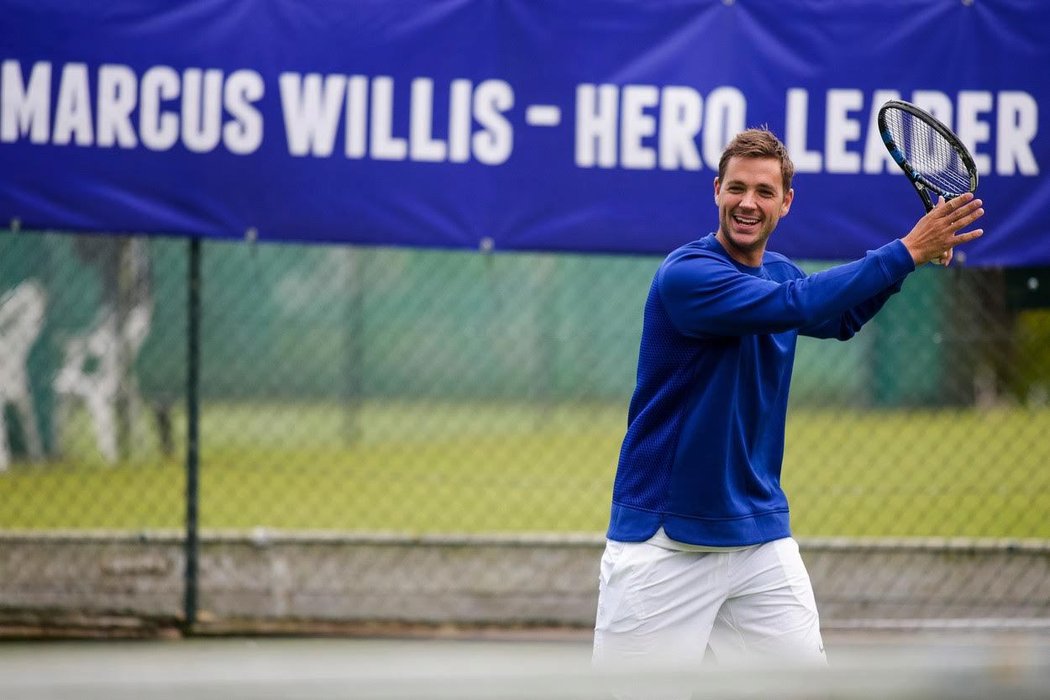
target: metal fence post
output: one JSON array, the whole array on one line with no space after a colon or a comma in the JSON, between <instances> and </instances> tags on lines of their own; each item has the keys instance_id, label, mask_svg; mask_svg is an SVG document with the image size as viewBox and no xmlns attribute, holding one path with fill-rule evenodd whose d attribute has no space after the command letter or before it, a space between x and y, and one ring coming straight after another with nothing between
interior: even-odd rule
<instances>
[{"instance_id":1,"label":"metal fence post","mask_svg":"<svg viewBox=\"0 0 1050 700\"><path fill-rule=\"evenodd\" d=\"M189 634L196 622L198 598L198 560L199 548L198 525L199 485L199 390L201 251L200 238L192 237L189 246L188 287L187 371L186 388L187 412L186 501L184 630Z\"/></svg>"}]
</instances>

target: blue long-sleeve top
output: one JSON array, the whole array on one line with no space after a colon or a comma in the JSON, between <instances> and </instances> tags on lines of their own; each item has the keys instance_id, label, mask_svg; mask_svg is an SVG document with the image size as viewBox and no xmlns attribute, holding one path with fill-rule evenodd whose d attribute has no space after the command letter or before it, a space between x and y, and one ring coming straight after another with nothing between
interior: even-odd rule
<instances>
[{"instance_id":1,"label":"blue long-sleeve top","mask_svg":"<svg viewBox=\"0 0 1050 700\"><path fill-rule=\"evenodd\" d=\"M608 538L632 543L649 539L662 525L670 538L690 544L730 547L762 543L790 535L788 503L780 484L788 397L797 335L848 340L881 308L915 266L904 244L897 240L867 254L863 259L808 276L786 257L767 251L759 268L734 262L712 233L673 252L664 260L653 280L645 307L636 386L628 411L628 425L617 468Z\"/></svg>"}]
</instances>

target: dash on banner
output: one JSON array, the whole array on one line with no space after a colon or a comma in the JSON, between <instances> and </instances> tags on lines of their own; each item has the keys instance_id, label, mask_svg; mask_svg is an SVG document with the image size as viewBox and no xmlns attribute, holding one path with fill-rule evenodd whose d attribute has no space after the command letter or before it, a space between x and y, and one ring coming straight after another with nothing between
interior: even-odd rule
<instances>
[{"instance_id":1,"label":"dash on banner","mask_svg":"<svg viewBox=\"0 0 1050 700\"><path fill-rule=\"evenodd\" d=\"M526 108L525 117L526 123L533 126L556 126L560 124L561 118L561 111L559 107L555 105L532 105Z\"/></svg>"}]
</instances>

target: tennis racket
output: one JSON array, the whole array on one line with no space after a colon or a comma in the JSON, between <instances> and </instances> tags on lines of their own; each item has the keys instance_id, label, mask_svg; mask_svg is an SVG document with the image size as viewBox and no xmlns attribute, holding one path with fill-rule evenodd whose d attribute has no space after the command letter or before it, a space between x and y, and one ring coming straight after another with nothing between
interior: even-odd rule
<instances>
[{"instance_id":1,"label":"tennis racket","mask_svg":"<svg viewBox=\"0 0 1050 700\"><path fill-rule=\"evenodd\" d=\"M974 192L978 184L978 173L972 156L954 132L929 113L906 101L890 100L880 108L877 119L881 136L891 156L907 176L919 195L927 212L934 208L934 194L943 197L946 201L968 192Z\"/></svg>"}]
</instances>

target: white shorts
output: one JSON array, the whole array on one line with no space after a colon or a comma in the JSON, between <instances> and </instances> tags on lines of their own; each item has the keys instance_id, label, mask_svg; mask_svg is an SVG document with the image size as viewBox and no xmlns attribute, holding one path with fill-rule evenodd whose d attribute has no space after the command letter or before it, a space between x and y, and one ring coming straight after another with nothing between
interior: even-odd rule
<instances>
[{"instance_id":1,"label":"white shorts","mask_svg":"<svg viewBox=\"0 0 1050 700\"><path fill-rule=\"evenodd\" d=\"M723 552L688 552L665 549L646 543L608 542L602 559L593 655L596 668L664 667L697 668L709 646L719 665L743 663L825 665L826 661L811 583L794 538L785 538L740 550Z\"/></svg>"}]
</instances>

